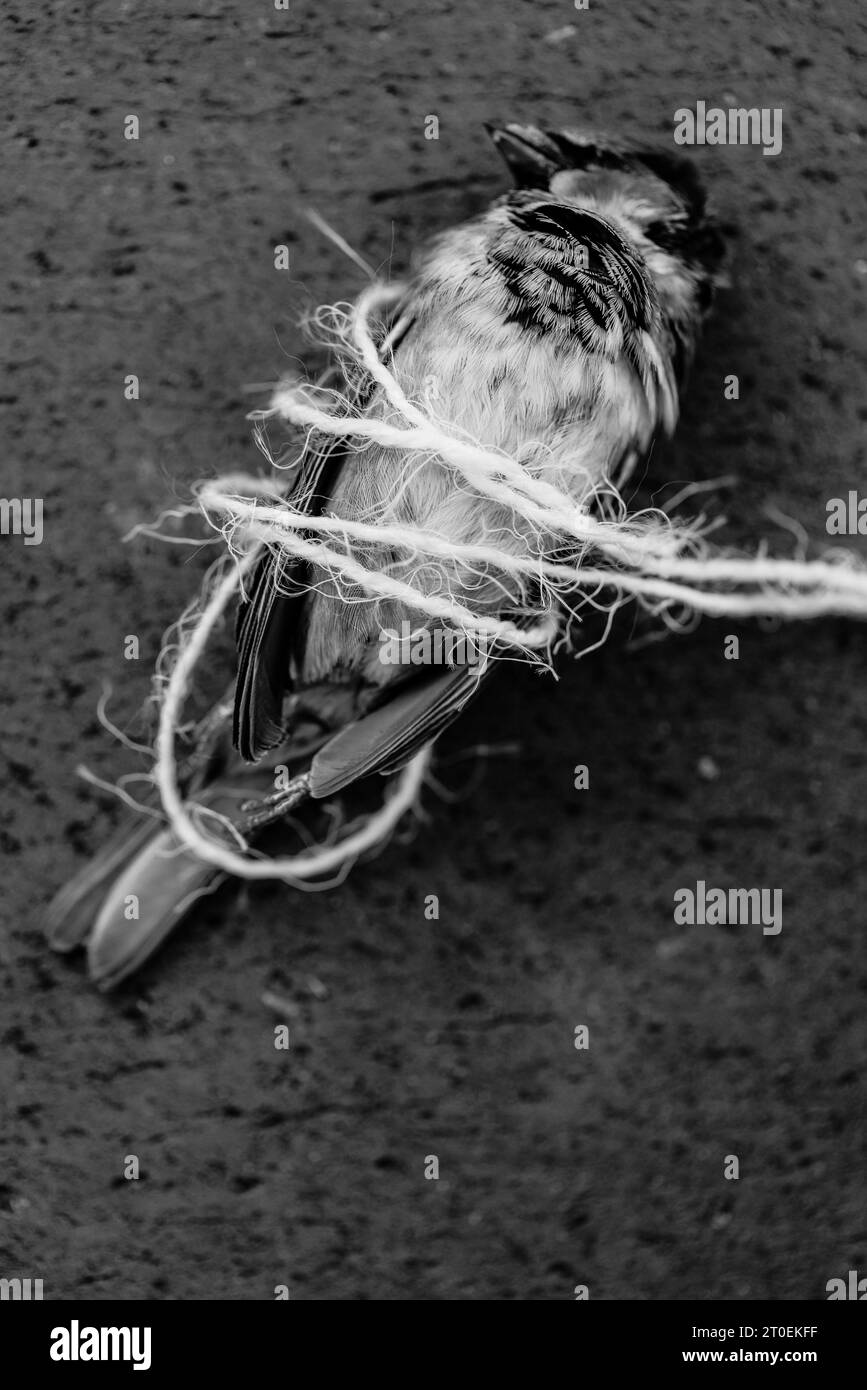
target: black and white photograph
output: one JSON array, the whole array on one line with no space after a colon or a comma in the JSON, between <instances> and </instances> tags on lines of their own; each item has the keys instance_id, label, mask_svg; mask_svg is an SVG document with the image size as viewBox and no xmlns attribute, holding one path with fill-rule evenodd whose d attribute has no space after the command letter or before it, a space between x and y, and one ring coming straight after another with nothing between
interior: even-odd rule
<instances>
[{"instance_id":1,"label":"black and white photograph","mask_svg":"<svg viewBox=\"0 0 867 1390\"><path fill-rule=\"evenodd\" d=\"M867 1300L865 846L867 842L867 475L865 471L867 23L855 0L625 0L325 0L52 0L32 6L2 0L2 717L0 1124L0 1321L27 1372L86 1375L91 1361L163 1376L195 1364L168 1350L191 1304L224 1303L227 1333L268 1302L267 1338L308 1330L303 1302L572 1301L575 1338L605 1327L608 1369L713 1362L831 1364L853 1316L830 1305Z\"/></svg>"}]
</instances>

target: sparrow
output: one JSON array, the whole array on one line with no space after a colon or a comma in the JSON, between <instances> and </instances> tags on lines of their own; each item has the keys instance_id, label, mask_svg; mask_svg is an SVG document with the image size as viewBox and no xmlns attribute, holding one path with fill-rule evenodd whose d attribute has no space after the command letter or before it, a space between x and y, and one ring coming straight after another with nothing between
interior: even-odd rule
<instances>
[{"instance_id":1,"label":"sparrow","mask_svg":"<svg viewBox=\"0 0 867 1390\"><path fill-rule=\"evenodd\" d=\"M701 326L721 282L725 248L695 167L680 154L644 149L577 129L550 130L513 124L486 127L515 184L480 214L435 236L418 254L382 340L382 356L405 395L466 436L517 459L533 476L556 484L579 504L607 481L621 486L661 434L671 434ZM433 628L437 620L397 599L379 598L276 545L265 547L238 612L236 685L210 715L181 778L185 797L222 811L250 840L302 802L334 796L364 777L397 771L456 719L495 664L491 659L448 666L382 662L382 632ZM63 951L88 938L90 973L106 988L138 969L201 893L221 876L179 845L164 822L150 820L121 836L63 890L49 910L48 939ZM285 502L297 510L432 532L464 545L485 539L516 555L526 546L528 525L496 501L455 485L453 471L435 457L410 459L378 444L313 435L292 476ZM476 612L527 623L527 598L505 578L449 560L427 565L374 540L353 547L355 561L412 583L424 593L466 597ZM386 420L391 406L373 380L346 383L357 412ZM273 764L300 768L287 787L273 793ZM122 907L132 893L147 907L138 920L127 921ZM562 537L542 537L542 551L562 556Z\"/></svg>"}]
</instances>

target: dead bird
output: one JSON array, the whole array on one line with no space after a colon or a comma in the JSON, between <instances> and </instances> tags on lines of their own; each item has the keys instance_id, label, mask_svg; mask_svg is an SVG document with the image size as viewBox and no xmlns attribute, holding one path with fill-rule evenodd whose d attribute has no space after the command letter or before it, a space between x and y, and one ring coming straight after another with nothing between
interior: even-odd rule
<instances>
[{"instance_id":1,"label":"dead bird","mask_svg":"<svg viewBox=\"0 0 867 1390\"><path fill-rule=\"evenodd\" d=\"M552 480L580 502L606 479L619 484L648 453L657 434L674 430L684 379L719 279L724 247L693 164L678 155L634 148L583 132L511 125L487 128L516 185L477 217L437 235L418 256L381 348L405 395L419 401L434 386L438 413L463 432L515 457L535 476ZM410 622L414 631L434 621L395 599L360 602L331 573L267 547L238 614L238 674L232 699L222 701L208 719L182 779L185 797L226 817L248 840L305 800L333 796L365 776L397 771L456 719L493 665L489 659L450 667L382 662L381 634ZM143 821L122 834L59 894L49 910L48 936L63 951L87 939L91 977L107 988L137 969L220 872L181 847L163 822ZM455 487L451 473L434 457L411 469L394 450L314 438L297 469L286 501L301 510L416 527L462 544L490 536L506 548L523 544L520 524L489 499ZM475 610L525 621L522 594L494 577L445 562L412 577L427 593L463 594L471 586ZM365 567L407 577L412 561L371 540L356 555ZM355 385L357 408L373 417L388 412L380 388L372 381ZM273 763L296 766L314 753L285 789L273 793Z\"/></svg>"}]
</instances>

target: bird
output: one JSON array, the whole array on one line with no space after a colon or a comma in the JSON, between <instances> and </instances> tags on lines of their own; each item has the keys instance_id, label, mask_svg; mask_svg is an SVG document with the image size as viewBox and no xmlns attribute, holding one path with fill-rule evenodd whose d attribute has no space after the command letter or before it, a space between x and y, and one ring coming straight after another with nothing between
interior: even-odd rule
<instances>
[{"instance_id":1,"label":"bird","mask_svg":"<svg viewBox=\"0 0 867 1390\"><path fill-rule=\"evenodd\" d=\"M381 349L397 384L412 402L435 400L438 415L463 434L516 459L535 477L555 484L579 504L605 482L621 487L661 435L671 435L703 322L724 279L725 243L695 165L686 157L577 128L549 129L512 123L485 127L514 184L475 216L436 234L415 253ZM305 800L331 797L371 774L396 772L458 717L497 663L464 661L449 666L382 661L382 632L433 628L438 621L400 598L370 596L311 560L295 558L277 543L265 547L238 609L236 683L214 709L180 779L185 795L218 809L249 838ZM220 873L181 846L159 819L121 836L60 893L48 912L48 940L60 951L88 940L90 975L103 989L113 986L141 965ZM385 526L411 526L465 545L485 539L516 555L528 544L528 525L499 502L454 485L453 474L437 456L410 459L373 441L317 437L314 432L291 480L285 502L310 516L328 513ZM503 577L448 558L427 566L373 538L354 545L353 557L369 570L389 573L427 595L471 595L474 611L527 624L527 595ZM359 415L386 421L390 406L381 386L373 379L347 383L347 393ZM274 793L270 768L275 758L299 769L288 785ZM132 894L149 904L147 914L130 923L121 910ZM563 540L542 535L534 542L553 555Z\"/></svg>"}]
</instances>

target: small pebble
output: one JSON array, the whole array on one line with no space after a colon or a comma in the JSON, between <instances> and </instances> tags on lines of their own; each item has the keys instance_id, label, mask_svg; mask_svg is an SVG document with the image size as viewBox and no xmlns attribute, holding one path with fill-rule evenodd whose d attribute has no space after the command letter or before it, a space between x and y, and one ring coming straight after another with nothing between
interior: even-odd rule
<instances>
[{"instance_id":1,"label":"small pebble","mask_svg":"<svg viewBox=\"0 0 867 1390\"><path fill-rule=\"evenodd\" d=\"M576 34L577 32L576 26L569 24L550 32L544 36L544 42L556 45L564 42Z\"/></svg>"},{"instance_id":2,"label":"small pebble","mask_svg":"<svg viewBox=\"0 0 867 1390\"><path fill-rule=\"evenodd\" d=\"M717 764L710 756L704 755L698 760L697 769L700 778L706 781L714 781L720 776L720 770Z\"/></svg>"}]
</instances>

